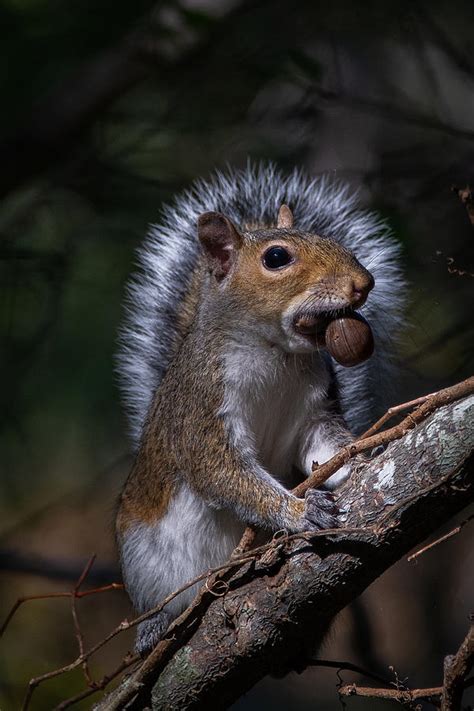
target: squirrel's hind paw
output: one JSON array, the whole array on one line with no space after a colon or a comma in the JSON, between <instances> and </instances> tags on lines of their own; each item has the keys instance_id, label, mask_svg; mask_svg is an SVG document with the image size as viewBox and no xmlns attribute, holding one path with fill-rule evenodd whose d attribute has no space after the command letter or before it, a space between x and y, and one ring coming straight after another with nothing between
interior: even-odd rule
<instances>
[{"instance_id":1,"label":"squirrel's hind paw","mask_svg":"<svg viewBox=\"0 0 474 711\"><path fill-rule=\"evenodd\" d=\"M316 489L310 489L306 492L305 499L305 518L309 523L311 528L324 529L337 528L341 525L338 520L339 510L336 504L335 499L332 493L326 490Z\"/></svg>"},{"instance_id":2,"label":"squirrel's hind paw","mask_svg":"<svg viewBox=\"0 0 474 711\"><path fill-rule=\"evenodd\" d=\"M143 657L147 656L153 649L163 636L167 629L171 621L171 617L167 613L161 612L144 621L137 626L137 635L135 643L135 650Z\"/></svg>"}]
</instances>

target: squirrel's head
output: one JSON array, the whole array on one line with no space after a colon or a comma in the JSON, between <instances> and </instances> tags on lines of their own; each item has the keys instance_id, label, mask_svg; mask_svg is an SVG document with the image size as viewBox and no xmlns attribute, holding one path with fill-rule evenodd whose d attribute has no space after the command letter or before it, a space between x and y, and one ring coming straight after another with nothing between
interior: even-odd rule
<instances>
[{"instance_id":1,"label":"squirrel's head","mask_svg":"<svg viewBox=\"0 0 474 711\"><path fill-rule=\"evenodd\" d=\"M309 352L324 344L324 333L331 318L338 312L362 307L374 285L374 280L370 272L361 265L352 253L333 240L293 228L293 217L289 207L281 205L276 228L251 231L239 231L227 217L217 212L207 212L198 219L198 234L206 256L211 274L221 298L238 308L238 317L244 319L246 327L254 323L261 335L290 352ZM232 307L230 318L237 315Z\"/></svg>"}]
</instances>

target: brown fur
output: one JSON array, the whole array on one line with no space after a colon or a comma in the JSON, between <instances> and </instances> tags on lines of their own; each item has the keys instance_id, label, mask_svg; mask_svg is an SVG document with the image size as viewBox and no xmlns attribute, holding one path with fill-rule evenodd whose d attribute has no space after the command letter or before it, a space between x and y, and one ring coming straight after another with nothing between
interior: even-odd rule
<instances>
[{"instance_id":1,"label":"brown fur","mask_svg":"<svg viewBox=\"0 0 474 711\"><path fill-rule=\"evenodd\" d=\"M225 504L257 511L260 522L280 516L285 508L289 506L288 515L298 518L304 511L304 501L296 499L289 501L266 483L250 476L241 476L245 466L238 452L227 443L227 437L222 420L215 416L222 401L222 382L218 373L219 351L216 343L208 358L205 340L197 342L196 335L191 332L186 338L157 392L136 462L128 479L120 500L116 529L122 534L135 523L154 523L165 514L177 480L185 478L192 487L206 499L218 503L226 491Z\"/></svg>"},{"instance_id":2,"label":"brown fur","mask_svg":"<svg viewBox=\"0 0 474 711\"><path fill-rule=\"evenodd\" d=\"M264 318L279 317L286 308L309 287L316 285L323 292L344 292L353 283L356 288L365 286L370 276L365 268L360 265L353 255L334 241L313 236L307 237L298 231L282 229L259 231L246 236L245 248L240 250L232 278L232 287L240 296L242 301ZM290 268L279 271L269 271L263 266L262 259L264 252L271 246L286 246L295 256L295 262Z\"/></svg>"},{"instance_id":3,"label":"brown fur","mask_svg":"<svg viewBox=\"0 0 474 711\"><path fill-rule=\"evenodd\" d=\"M209 503L236 511L245 520L271 527L279 522L294 521L304 516L305 502L283 492L268 480L255 475L230 441L222 420L216 415L223 401L221 360L225 344L222 332L223 320L236 319L249 312L262 321L276 322L288 307L316 285L322 294L346 295L351 288L366 288L372 277L347 250L334 242L290 229L271 229L241 234L222 291L214 278L206 276L206 270L219 271L219 280L223 278L214 254L198 264L180 309L176 353L155 397L147 422L136 462L122 493L117 520L117 530L122 534L136 522L153 523L165 514L178 482L185 481ZM270 271L262 264L262 254L272 245L286 246L294 257L294 263L286 269ZM233 313L222 312L221 304L224 293L233 295L226 308ZM218 229L233 231L233 226L226 220L216 223ZM213 221L216 213L207 213ZM206 299L206 309L199 309Z\"/></svg>"}]
</instances>

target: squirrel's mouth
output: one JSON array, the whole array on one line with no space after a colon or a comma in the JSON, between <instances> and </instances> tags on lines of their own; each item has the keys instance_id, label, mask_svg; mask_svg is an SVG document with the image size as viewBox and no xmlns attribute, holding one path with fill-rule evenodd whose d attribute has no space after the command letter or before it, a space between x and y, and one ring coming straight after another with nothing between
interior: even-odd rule
<instances>
[{"instance_id":1,"label":"squirrel's mouth","mask_svg":"<svg viewBox=\"0 0 474 711\"><path fill-rule=\"evenodd\" d=\"M349 316L354 313L354 309L347 307L346 308L334 309L330 311L313 311L307 310L298 312L293 319L293 327L295 332L300 335L305 337L312 345L319 347L326 347L326 331L329 324L336 319Z\"/></svg>"},{"instance_id":2,"label":"squirrel's mouth","mask_svg":"<svg viewBox=\"0 0 474 711\"><path fill-rule=\"evenodd\" d=\"M330 313L320 312L316 313L312 312L301 312L296 314L293 320L293 326L295 331L309 340L313 344L321 347L325 346L325 333L328 325L334 317L334 312Z\"/></svg>"}]
</instances>

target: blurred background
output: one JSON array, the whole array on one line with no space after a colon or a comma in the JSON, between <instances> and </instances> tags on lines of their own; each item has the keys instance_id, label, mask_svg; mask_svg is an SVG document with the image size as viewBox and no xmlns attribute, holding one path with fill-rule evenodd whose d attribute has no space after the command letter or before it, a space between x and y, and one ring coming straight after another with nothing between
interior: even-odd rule
<instances>
[{"instance_id":1,"label":"blurred background","mask_svg":"<svg viewBox=\"0 0 474 711\"><path fill-rule=\"evenodd\" d=\"M365 3L273 0L228 1L20 0L0 2L1 63L0 164L0 358L2 377L0 417L0 589L2 618L18 597L71 589L92 552L98 555L84 588L119 581L112 526L115 498L132 463L113 365L124 285L148 224L160 219L160 207L196 178L228 165L243 166L248 159L271 159L284 169L299 165L314 175L328 171L360 190L363 201L383 214L400 242L410 287L408 323L399 353L402 372L391 405L438 389L472 375L474 215L453 190L474 185L474 4L469 0L455 2L380 0ZM473 607L473 525L412 563L401 561L338 618L321 657L351 661L414 687L441 684L443 655L455 651L466 632ZM21 607L0 642L0 709L19 709L28 679L70 662L78 652L68 599L36 600ZM336 670L313 669L281 680L265 680L236 704L236 709L340 709ZM77 602L87 648L132 614L125 592L112 590ZM35 692L31 708L48 709L85 688L80 671L47 682ZM96 677L112 671L132 644L133 634L121 634L90 662ZM348 699L346 709L385 709L392 703ZM95 696L77 707L89 709ZM344 671L346 682L358 678Z\"/></svg>"}]
</instances>

